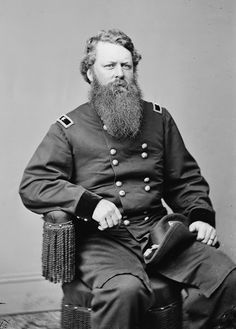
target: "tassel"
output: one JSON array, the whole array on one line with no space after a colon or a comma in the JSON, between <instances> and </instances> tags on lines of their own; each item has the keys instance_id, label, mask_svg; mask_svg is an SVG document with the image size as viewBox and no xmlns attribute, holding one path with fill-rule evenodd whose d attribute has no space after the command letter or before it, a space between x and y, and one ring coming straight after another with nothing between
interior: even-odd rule
<instances>
[{"instance_id":1,"label":"tassel","mask_svg":"<svg viewBox=\"0 0 236 329\"><path fill-rule=\"evenodd\" d=\"M51 282L56 283L62 283L71 282L75 275L75 232L73 223L70 221L65 223L59 224L44 222L43 231L42 254L42 273L43 277Z\"/></svg>"}]
</instances>

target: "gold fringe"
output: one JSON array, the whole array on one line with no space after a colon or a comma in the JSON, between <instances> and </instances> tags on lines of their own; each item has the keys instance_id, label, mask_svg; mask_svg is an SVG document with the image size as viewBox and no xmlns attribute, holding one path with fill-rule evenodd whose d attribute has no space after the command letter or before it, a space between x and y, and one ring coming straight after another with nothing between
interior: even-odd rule
<instances>
[{"instance_id":1,"label":"gold fringe","mask_svg":"<svg viewBox=\"0 0 236 329\"><path fill-rule=\"evenodd\" d=\"M56 283L63 283L70 282L73 280L75 273L75 232L73 223L71 221L61 224L56 224L52 223L44 222L43 231L42 256L42 274L45 278L51 282Z\"/></svg>"}]
</instances>

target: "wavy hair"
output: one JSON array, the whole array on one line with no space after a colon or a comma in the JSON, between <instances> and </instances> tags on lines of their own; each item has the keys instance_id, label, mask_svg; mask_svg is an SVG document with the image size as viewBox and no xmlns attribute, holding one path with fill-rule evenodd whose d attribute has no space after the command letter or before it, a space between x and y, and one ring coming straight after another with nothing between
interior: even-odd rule
<instances>
[{"instance_id":1,"label":"wavy hair","mask_svg":"<svg viewBox=\"0 0 236 329\"><path fill-rule=\"evenodd\" d=\"M130 37L128 37L125 33L118 29L111 29L107 31L103 30L96 35L89 38L86 43L85 56L81 62L80 67L80 71L86 82L90 83L90 82L87 76L87 72L90 67L94 64L96 57L96 47L99 42L107 42L120 45L130 51L132 58L134 68L134 72L136 72L137 66L141 59L141 55L136 50L132 41Z\"/></svg>"}]
</instances>

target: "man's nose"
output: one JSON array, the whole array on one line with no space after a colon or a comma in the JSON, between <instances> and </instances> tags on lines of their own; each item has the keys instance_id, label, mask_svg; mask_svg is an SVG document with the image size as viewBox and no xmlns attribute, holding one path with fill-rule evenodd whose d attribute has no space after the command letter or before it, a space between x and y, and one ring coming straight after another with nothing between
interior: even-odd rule
<instances>
[{"instance_id":1,"label":"man's nose","mask_svg":"<svg viewBox=\"0 0 236 329\"><path fill-rule=\"evenodd\" d=\"M122 78L124 75L122 67L120 64L117 64L115 68L115 72L114 73L116 78Z\"/></svg>"}]
</instances>

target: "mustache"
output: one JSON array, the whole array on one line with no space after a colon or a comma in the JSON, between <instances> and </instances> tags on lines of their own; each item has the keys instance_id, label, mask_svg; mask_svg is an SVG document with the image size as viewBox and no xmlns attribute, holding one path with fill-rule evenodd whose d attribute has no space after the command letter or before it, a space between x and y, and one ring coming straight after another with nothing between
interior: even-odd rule
<instances>
[{"instance_id":1,"label":"mustache","mask_svg":"<svg viewBox=\"0 0 236 329\"><path fill-rule=\"evenodd\" d=\"M108 83L108 88L110 88L111 92L113 92L115 95L117 92L128 91L130 86L130 85L127 81L123 79L118 78L112 82Z\"/></svg>"},{"instance_id":2,"label":"mustache","mask_svg":"<svg viewBox=\"0 0 236 329\"><path fill-rule=\"evenodd\" d=\"M122 79L118 78L120 79L117 79L113 82L110 83L114 86L118 86L127 87L128 86L128 82L126 80Z\"/></svg>"}]
</instances>

